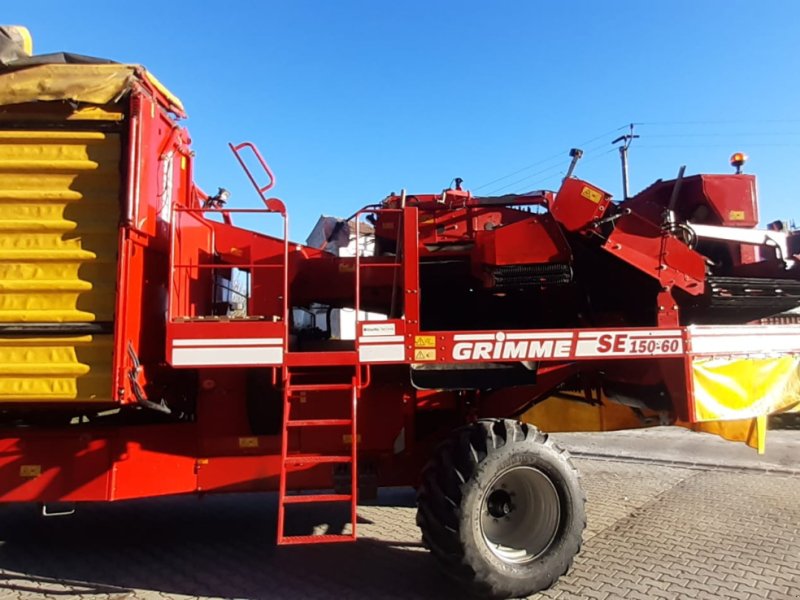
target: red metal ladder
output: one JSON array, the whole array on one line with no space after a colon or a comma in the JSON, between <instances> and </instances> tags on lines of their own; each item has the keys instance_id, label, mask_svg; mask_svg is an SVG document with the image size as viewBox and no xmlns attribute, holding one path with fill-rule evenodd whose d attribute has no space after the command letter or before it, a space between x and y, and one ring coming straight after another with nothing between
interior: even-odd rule
<instances>
[{"instance_id":1,"label":"red metal ladder","mask_svg":"<svg viewBox=\"0 0 800 600\"><path fill-rule=\"evenodd\" d=\"M278 513L277 538L278 545L342 542L351 542L356 540L358 478L357 473L358 440L357 433L357 407L360 387L358 366L349 383L294 383L292 368L287 366L284 370L283 400L284 404ZM288 505L319 503L346 503L350 505L351 532L347 534L285 535L286 509ZM350 465L350 494L334 493L292 493L287 481L295 468L322 465ZM350 441L350 452L346 454L300 454L289 449L291 430L337 428L349 431ZM320 392L334 392L347 396L350 415L344 418L292 418L292 408L294 403ZM340 402L328 399L323 402Z\"/></svg>"}]
</instances>

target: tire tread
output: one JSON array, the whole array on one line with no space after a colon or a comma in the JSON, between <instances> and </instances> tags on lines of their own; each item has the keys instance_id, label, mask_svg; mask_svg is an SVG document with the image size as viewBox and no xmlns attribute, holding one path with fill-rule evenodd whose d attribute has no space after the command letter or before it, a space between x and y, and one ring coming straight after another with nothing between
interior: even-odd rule
<instances>
[{"instance_id":1,"label":"tire tread","mask_svg":"<svg viewBox=\"0 0 800 600\"><path fill-rule=\"evenodd\" d=\"M531 425L506 419L485 419L454 430L453 435L435 449L433 459L424 467L417 499L417 523L421 530L423 542L444 568L445 573L473 592L483 597L502 598L510 597L510 590L493 580L492 574L479 573L470 565L462 544L461 527L461 505L465 488L470 485L480 465L490 454L503 451L506 446L509 453L517 445L529 446L538 445L546 447L555 458L566 466L567 474L577 482L579 475L568 452L557 446L550 436ZM575 530L566 532L565 536L578 536L574 551L564 558L564 567L553 573L537 591L548 588L569 571L574 557L581 548L581 534L586 525L585 510L581 510L582 517ZM578 485L580 508L585 505L586 498Z\"/></svg>"}]
</instances>

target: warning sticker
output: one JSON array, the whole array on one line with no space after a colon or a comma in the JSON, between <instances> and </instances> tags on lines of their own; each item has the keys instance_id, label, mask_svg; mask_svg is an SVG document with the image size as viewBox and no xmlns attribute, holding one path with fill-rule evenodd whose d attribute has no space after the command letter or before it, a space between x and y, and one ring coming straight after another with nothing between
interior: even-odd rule
<instances>
[{"instance_id":1,"label":"warning sticker","mask_svg":"<svg viewBox=\"0 0 800 600\"><path fill-rule=\"evenodd\" d=\"M415 336L415 346L419 348L435 348L436 340L435 336Z\"/></svg>"},{"instance_id":2,"label":"warning sticker","mask_svg":"<svg viewBox=\"0 0 800 600\"><path fill-rule=\"evenodd\" d=\"M745 221L745 212L740 210L730 210L729 213L729 220L734 221Z\"/></svg>"},{"instance_id":3,"label":"warning sticker","mask_svg":"<svg viewBox=\"0 0 800 600\"><path fill-rule=\"evenodd\" d=\"M27 478L33 478L37 477L41 475L41 465L21 465L19 471L20 477Z\"/></svg>"},{"instance_id":4,"label":"warning sticker","mask_svg":"<svg viewBox=\"0 0 800 600\"><path fill-rule=\"evenodd\" d=\"M602 199L602 193L588 186L584 186L581 192L581 196L595 203L599 203Z\"/></svg>"},{"instance_id":5,"label":"warning sticker","mask_svg":"<svg viewBox=\"0 0 800 600\"><path fill-rule=\"evenodd\" d=\"M240 437L238 441L239 441L239 448L257 448L259 445L259 441L257 437Z\"/></svg>"},{"instance_id":6,"label":"warning sticker","mask_svg":"<svg viewBox=\"0 0 800 600\"><path fill-rule=\"evenodd\" d=\"M436 349L423 349L417 348L414 352L414 361L436 361Z\"/></svg>"}]
</instances>

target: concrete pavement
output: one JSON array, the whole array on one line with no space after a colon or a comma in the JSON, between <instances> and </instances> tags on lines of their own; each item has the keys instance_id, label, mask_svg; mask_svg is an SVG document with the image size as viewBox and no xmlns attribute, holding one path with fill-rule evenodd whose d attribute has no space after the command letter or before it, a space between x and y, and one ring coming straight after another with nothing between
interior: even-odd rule
<instances>
[{"instance_id":1,"label":"concrete pavement","mask_svg":"<svg viewBox=\"0 0 800 600\"><path fill-rule=\"evenodd\" d=\"M567 433L553 434L560 444L576 456L617 458L656 461L663 464L675 463L684 466L695 465L707 467L774 471L800 475L800 430L772 430L768 432L765 455L758 455L756 451L742 443L726 441L712 434L698 433L679 427L655 427L645 429L615 432L595 433Z\"/></svg>"}]
</instances>

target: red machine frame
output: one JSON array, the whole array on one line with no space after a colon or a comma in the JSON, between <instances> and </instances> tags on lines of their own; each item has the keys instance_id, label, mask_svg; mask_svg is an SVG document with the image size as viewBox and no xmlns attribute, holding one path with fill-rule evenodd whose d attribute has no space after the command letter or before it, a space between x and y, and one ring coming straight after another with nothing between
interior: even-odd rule
<instances>
[{"instance_id":1,"label":"red machine frame","mask_svg":"<svg viewBox=\"0 0 800 600\"><path fill-rule=\"evenodd\" d=\"M250 149L270 180L264 187L244 168L266 208L235 209L209 204L210 198L194 186L188 132L176 124L177 108L143 80L132 92L128 103L126 185L120 234L114 384L108 408L165 409L164 399L148 397L146 390L167 373L169 394L181 389L181 373L191 373L196 384L196 411L188 418L138 424L136 419L9 430L0 439L0 502L112 501L168 494L276 490L280 493L278 537L281 544L355 539L358 489L363 485L357 465L367 458L377 485L413 485L440 433L417 437L415 415L432 407L457 410L457 394L417 390L408 382L399 384L410 365L446 363L530 362L539 366L536 385L470 394L464 420L487 416L515 416L583 368L625 369L635 363L643 374L657 373L670 389L677 418L696 422L691 369L695 357L800 354L800 328L791 326L680 326L671 289L691 290L700 284L687 248L674 238L652 239L658 250L647 258L656 266L669 265L652 276L661 286L657 326L533 329L426 330L421 326L420 285L420 230L439 235L433 224L420 222L420 207L398 198L379 208L367 208L355 214L356 238L362 214L373 213L401 227L402 255L344 258L288 241L288 214L282 201L266 196L275 181L264 159L250 142L231 147L243 167L242 150ZM380 321L359 320L353 348L322 351L292 349L290 326L294 295L309 297L336 270L348 283L356 315L370 303L364 288L380 288L402 301L403 313ZM351 535L288 536L284 529L286 505L340 501L350 504ZM234 268L249 272L254 285L247 319L210 318L199 290L213 289L214 271ZM281 431L255 434L247 415L248 372L266 372L282 406ZM233 226L232 215L244 213L277 214L283 221L283 238L273 238ZM586 220L603 217L609 196L582 181L567 181L588 204L571 227L578 233ZM606 244L607 252L635 264L643 255L641 249L630 250L622 228ZM314 394L346 408L345 415L310 414L302 405ZM446 190L440 202L456 202L465 212L472 197L460 190ZM520 200L519 206L553 203L552 192ZM331 481L331 465L344 465L345 486ZM163 207L167 161L171 161L169 207ZM331 490L335 492L292 495L291 490ZM492 236L488 226L479 235Z\"/></svg>"}]
</instances>

